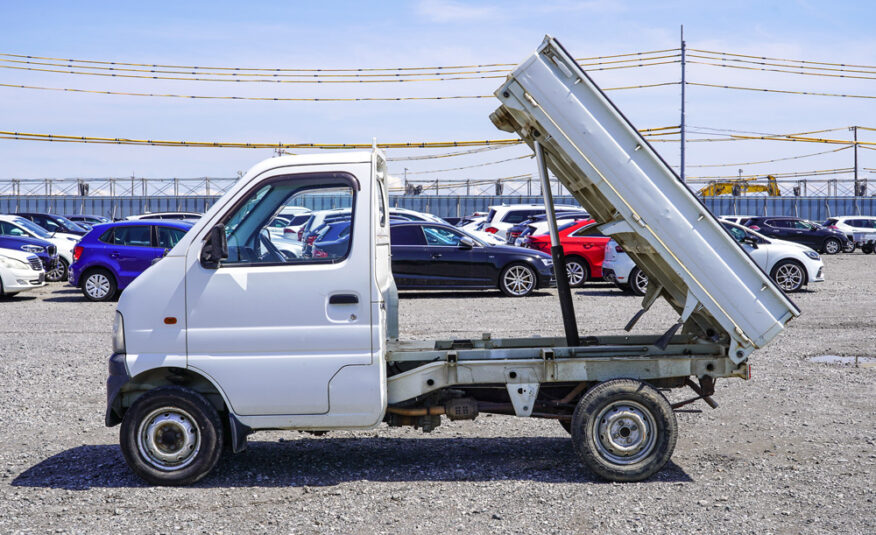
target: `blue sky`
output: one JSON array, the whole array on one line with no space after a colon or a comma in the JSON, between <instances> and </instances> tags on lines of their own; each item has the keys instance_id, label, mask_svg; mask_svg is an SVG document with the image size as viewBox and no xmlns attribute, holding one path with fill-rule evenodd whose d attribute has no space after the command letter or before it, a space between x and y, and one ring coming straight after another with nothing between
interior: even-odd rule
<instances>
[{"instance_id":1,"label":"blue sky","mask_svg":"<svg viewBox=\"0 0 876 535\"><path fill-rule=\"evenodd\" d=\"M606 1L478 2L426 0L410 2L149 2L6 2L0 22L0 52L66 58L187 65L302 68L399 67L522 62L549 32L579 58L678 47L680 24L684 24L687 47L784 58L876 65L876 4L869 2L690 2ZM503 138L487 118L498 102L492 99L417 102L309 103L192 100L79 94L0 88L0 130L72 135L206 141L305 142L436 141ZM271 154L268 150L134 147L0 140L0 178L143 176L158 177L232 176ZM808 131L853 125L876 127L876 100L785 95L688 87L687 113L688 125L773 133ZM492 79L396 84L245 84L184 81L121 79L0 69L1 83L128 92L291 97L402 96L491 94L501 81ZM691 81L782 89L876 95L876 81L816 77L689 65L687 76ZM687 162L691 165L765 160L817 152L832 148L798 142L689 143ZM638 128L658 127L679 124L679 87L675 86L614 92L610 95ZM679 64L592 73L602 87L678 81ZM522 146L465 157L397 163L390 168L396 173L419 173L498 160L527 153ZM850 167L851 150L825 156L743 168L746 173ZM533 171L530 160L516 161L456 172L415 175L420 178L489 179ZM672 165L678 162L678 143L660 143L655 146ZM735 168L688 168L688 175L736 173ZM875 151L861 150L861 167L876 167ZM860 138L876 142L876 132L861 133ZM426 153L394 150L391 157ZM828 135L848 140L848 131Z\"/></svg>"}]
</instances>

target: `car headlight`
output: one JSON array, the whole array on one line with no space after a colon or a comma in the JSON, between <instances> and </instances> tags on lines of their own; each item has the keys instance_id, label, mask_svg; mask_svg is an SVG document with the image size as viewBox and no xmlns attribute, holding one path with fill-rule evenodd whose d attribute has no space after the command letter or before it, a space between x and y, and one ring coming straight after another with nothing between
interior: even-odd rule
<instances>
[{"instance_id":1,"label":"car headlight","mask_svg":"<svg viewBox=\"0 0 876 535\"><path fill-rule=\"evenodd\" d=\"M549 267L553 266L553 260L554 259L550 258L539 257L539 259L545 266Z\"/></svg>"},{"instance_id":2,"label":"car headlight","mask_svg":"<svg viewBox=\"0 0 876 535\"><path fill-rule=\"evenodd\" d=\"M122 314L117 310L113 324L112 337L112 345L114 353L126 353L124 330L124 322Z\"/></svg>"},{"instance_id":3,"label":"car headlight","mask_svg":"<svg viewBox=\"0 0 876 535\"><path fill-rule=\"evenodd\" d=\"M36 245L27 244L22 246L19 248L23 251L31 253L40 253L44 252L44 247Z\"/></svg>"},{"instance_id":4,"label":"car headlight","mask_svg":"<svg viewBox=\"0 0 876 535\"><path fill-rule=\"evenodd\" d=\"M810 251L804 251L804 254L810 258L814 260L819 260L820 258L819 254L814 251L808 250Z\"/></svg>"},{"instance_id":5,"label":"car headlight","mask_svg":"<svg viewBox=\"0 0 876 535\"><path fill-rule=\"evenodd\" d=\"M30 266L26 263L16 259L9 257L0 255L0 265L9 269L28 269Z\"/></svg>"}]
</instances>

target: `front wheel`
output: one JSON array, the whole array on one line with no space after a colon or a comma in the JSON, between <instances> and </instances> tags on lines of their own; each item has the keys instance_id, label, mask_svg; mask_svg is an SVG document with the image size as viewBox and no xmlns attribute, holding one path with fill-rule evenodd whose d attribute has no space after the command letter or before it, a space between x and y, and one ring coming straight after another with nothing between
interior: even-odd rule
<instances>
[{"instance_id":1,"label":"front wheel","mask_svg":"<svg viewBox=\"0 0 876 535\"><path fill-rule=\"evenodd\" d=\"M588 280L589 269L585 261L575 257L565 259L567 279L570 287L575 288L583 286Z\"/></svg>"},{"instance_id":2,"label":"front wheel","mask_svg":"<svg viewBox=\"0 0 876 535\"><path fill-rule=\"evenodd\" d=\"M839 239L833 238L828 238L824 243L824 252L828 254L833 255L837 254L843 250L843 246Z\"/></svg>"},{"instance_id":3,"label":"front wheel","mask_svg":"<svg viewBox=\"0 0 876 535\"><path fill-rule=\"evenodd\" d=\"M678 430L675 416L670 404L658 390L646 383L630 379L614 379L599 384L586 393L577 404L572 421L572 439L575 450L584 463L599 476L610 481L628 482L644 480L659 471L671 458L677 439Z\"/></svg>"},{"instance_id":4,"label":"front wheel","mask_svg":"<svg viewBox=\"0 0 876 535\"><path fill-rule=\"evenodd\" d=\"M854 252L856 248L856 243L852 240L848 240L843 248L843 252L846 253L852 253Z\"/></svg>"},{"instance_id":5,"label":"front wheel","mask_svg":"<svg viewBox=\"0 0 876 535\"><path fill-rule=\"evenodd\" d=\"M67 276L69 264L63 257L59 257L57 263L53 269L46 273L46 280L49 282L57 282L65 280Z\"/></svg>"},{"instance_id":6,"label":"front wheel","mask_svg":"<svg viewBox=\"0 0 876 535\"><path fill-rule=\"evenodd\" d=\"M522 297L530 294L535 289L537 281L537 276L534 269L524 264L513 264L505 269L500 276L499 285L500 290L507 296L514 297Z\"/></svg>"},{"instance_id":7,"label":"front wheel","mask_svg":"<svg viewBox=\"0 0 876 535\"><path fill-rule=\"evenodd\" d=\"M874 245L872 244L866 244L861 247L862 252L865 254L872 254L874 251Z\"/></svg>"},{"instance_id":8,"label":"front wheel","mask_svg":"<svg viewBox=\"0 0 876 535\"><path fill-rule=\"evenodd\" d=\"M223 442L223 428L216 409L201 395L189 389L178 386L165 386L149 391L136 400L124 416L120 432L120 443L123 454L129 466L136 474L149 483L156 485L186 485L196 482L208 474L216 465L221 455Z\"/></svg>"},{"instance_id":9,"label":"front wheel","mask_svg":"<svg viewBox=\"0 0 876 535\"><path fill-rule=\"evenodd\" d=\"M795 292L800 290L804 285L806 281L806 275L803 267L797 262L790 260L783 260L774 267L771 273L771 277L778 286L786 292Z\"/></svg>"}]
</instances>

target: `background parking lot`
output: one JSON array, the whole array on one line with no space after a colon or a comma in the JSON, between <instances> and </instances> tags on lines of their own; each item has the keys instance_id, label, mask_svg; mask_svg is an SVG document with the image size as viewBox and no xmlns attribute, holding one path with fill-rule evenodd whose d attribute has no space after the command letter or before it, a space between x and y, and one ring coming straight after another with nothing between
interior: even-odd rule
<instances>
[{"instance_id":1,"label":"background parking lot","mask_svg":"<svg viewBox=\"0 0 876 535\"><path fill-rule=\"evenodd\" d=\"M752 356L752 380L719 380L715 397L721 407L713 411L700 402L690 407L703 412L679 412L680 439L671 463L648 482L628 484L602 483L581 465L566 434L556 422L484 415L473 422L447 422L429 435L401 427L358 432L333 432L320 437L294 432L258 433L250 438L248 452L224 458L215 472L192 488L147 488L125 465L118 446L118 428L104 428L105 381L114 303L90 303L73 287L56 283L0 303L0 531L9 532L276 532L412 533L579 532L873 533L876 529L873 486L876 443L874 368L811 362L809 358L824 355L876 357L876 257L859 253L825 257L826 281L791 296L804 312L776 341ZM556 290L540 290L529 298L509 299L497 292L404 292L399 308L403 338L476 337L489 330L494 337L563 335ZM619 333L641 302L606 284L589 284L573 291L580 332L587 334ZM662 332L676 320L662 300L640 321L634 332Z\"/></svg>"}]
</instances>

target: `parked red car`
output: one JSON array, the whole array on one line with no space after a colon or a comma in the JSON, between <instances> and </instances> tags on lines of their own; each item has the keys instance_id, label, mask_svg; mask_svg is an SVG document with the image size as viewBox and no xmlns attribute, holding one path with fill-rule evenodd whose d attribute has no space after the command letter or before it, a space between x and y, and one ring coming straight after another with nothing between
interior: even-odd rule
<instances>
[{"instance_id":1,"label":"parked red car","mask_svg":"<svg viewBox=\"0 0 876 535\"><path fill-rule=\"evenodd\" d=\"M604 257L604 248L610 238L601 234L597 228L596 222L591 218L562 225L558 230L559 238L565 254L568 279L570 287L579 287L585 284L590 279L602 280L602 264ZM550 253L550 233L537 236L529 236L524 242L523 246Z\"/></svg>"}]
</instances>

